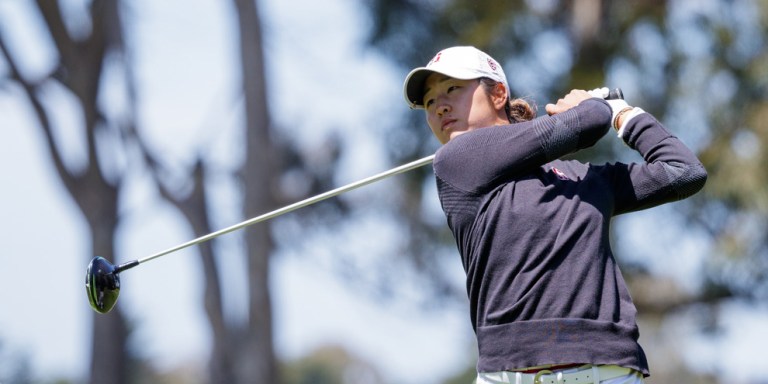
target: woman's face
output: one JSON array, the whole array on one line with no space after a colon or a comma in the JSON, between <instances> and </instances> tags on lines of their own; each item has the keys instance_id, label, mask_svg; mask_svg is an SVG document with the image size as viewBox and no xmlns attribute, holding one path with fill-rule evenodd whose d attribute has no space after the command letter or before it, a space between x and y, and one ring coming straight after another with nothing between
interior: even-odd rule
<instances>
[{"instance_id":1,"label":"woman's face","mask_svg":"<svg viewBox=\"0 0 768 384\"><path fill-rule=\"evenodd\" d=\"M424 104L427 116L427 121L433 133L442 144L462 134L479 128L508 123L504 109L504 103L506 103L506 90L501 86L503 92L496 92L496 88L489 94L479 80L461 80L434 73L427 78L425 85Z\"/></svg>"}]
</instances>

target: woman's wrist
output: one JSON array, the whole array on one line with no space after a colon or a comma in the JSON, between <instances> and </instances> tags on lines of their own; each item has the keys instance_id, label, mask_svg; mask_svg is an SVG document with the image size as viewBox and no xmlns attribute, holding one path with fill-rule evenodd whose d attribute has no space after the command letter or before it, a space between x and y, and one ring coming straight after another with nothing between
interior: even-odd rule
<instances>
[{"instance_id":1,"label":"woman's wrist","mask_svg":"<svg viewBox=\"0 0 768 384\"><path fill-rule=\"evenodd\" d=\"M614 129L618 132L619 130L623 125L625 117L629 112L633 111L634 108L630 106L626 106L618 112L616 114L612 122L612 125Z\"/></svg>"}]
</instances>

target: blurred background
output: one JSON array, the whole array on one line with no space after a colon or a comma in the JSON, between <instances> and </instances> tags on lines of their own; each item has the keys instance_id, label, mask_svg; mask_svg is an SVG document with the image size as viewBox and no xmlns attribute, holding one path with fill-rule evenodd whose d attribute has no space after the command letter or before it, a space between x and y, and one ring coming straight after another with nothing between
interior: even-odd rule
<instances>
[{"instance_id":1,"label":"blurred background","mask_svg":"<svg viewBox=\"0 0 768 384\"><path fill-rule=\"evenodd\" d=\"M95 254L117 263L138 259L259 214L433 153L437 148L420 111L409 111L402 97L402 82L409 69L425 64L440 48L474 44L502 62L514 94L542 107L573 88L622 87L628 102L651 112L698 153L710 173L706 188L694 198L614 219L613 245L640 314L641 342L649 356L652 374L647 383L768 383L763 347L768 339L768 175L765 147L768 137L768 2L761 0L688 0L617 2L605 0L324 0L166 0L0 0L0 251L0 383L470 383L476 358L459 257L439 206L431 168L427 166L261 224L167 256L122 274L121 297L113 311L103 316L89 309L84 289L85 267ZM610 135L577 157L593 162L636 161L640 158Z\"/></svg>"}]
</instances>

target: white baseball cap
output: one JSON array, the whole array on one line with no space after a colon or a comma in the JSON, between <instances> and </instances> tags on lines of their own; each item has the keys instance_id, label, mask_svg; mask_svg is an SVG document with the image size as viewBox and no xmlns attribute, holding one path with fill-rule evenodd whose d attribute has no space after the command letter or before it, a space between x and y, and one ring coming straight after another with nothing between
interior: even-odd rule
<instances>
[{"instance_id":1,"label":"white baseball cap","mask_svg":"<svg viewBox=\"0 0 768 384\"><path fill-rule=\"evenodd\" d=\"M469 80L486 77L504 84L509 96L509 88L505 74L500 64L489 55L472 46L457 46L442 50L433 57L426 66L413 69L407 76L404 83L404 97L412 109L423 108L424 84L428 76L434 73L439 73L456 79Z\"/></svg>"}]
</instances>

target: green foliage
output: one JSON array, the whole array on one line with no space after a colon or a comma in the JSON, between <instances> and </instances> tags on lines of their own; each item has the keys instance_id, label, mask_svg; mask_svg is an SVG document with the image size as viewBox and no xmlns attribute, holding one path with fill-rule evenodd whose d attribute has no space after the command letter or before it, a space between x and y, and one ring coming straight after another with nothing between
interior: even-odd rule
<instances>
[{"instance_id":1,"label":"green foliage","mask_svg":"<svg viewBox=\"0 0 768 384\"><path fill-rule=\"evenodd\" d=\"M331 346L325 346L304 357L294 361L284 363L281 368L281 384L351 384L355 383L378 384L383 383L381 376L371 365L351 355L341 347Z\"/></svg>"}]
</instances>

